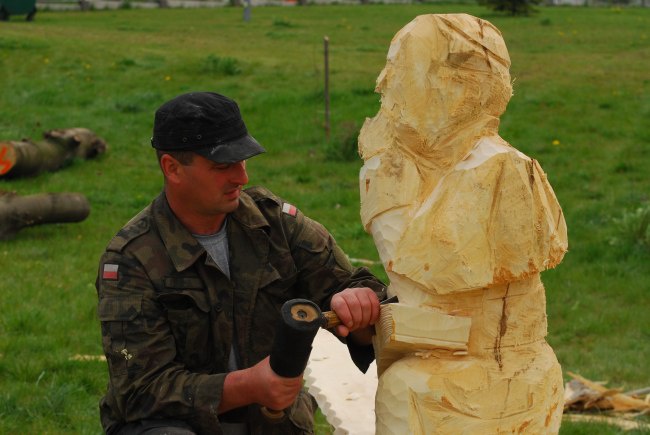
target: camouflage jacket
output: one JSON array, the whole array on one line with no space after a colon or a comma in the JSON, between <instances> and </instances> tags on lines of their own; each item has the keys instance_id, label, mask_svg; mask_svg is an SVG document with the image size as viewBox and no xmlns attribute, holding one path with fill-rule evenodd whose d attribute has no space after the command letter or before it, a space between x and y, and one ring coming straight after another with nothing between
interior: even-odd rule
<instances>
[{"instance_id":1,"label":"camouflage jacket","mask_svg":"<svg viewBox=\"0 0 650 435\"><path fill-rule=\"evenodd\" d=\"M101 323L103 348L108 361L110 379L107 393L100 403L101 424L109 434L117 431L124 423L149 418L171 418L187 420L198 433L221 434L218 411L233 337L236 341L238 366L246 369L269 355L283 302L293 298L311 299L326 311L334 293L349 287L367 286L375 289L381 299L385 298L383 284L363 268L354 268L323 226L296 211L283 212L283 201L261 187L243 191L239 208L229 215L227 229L229 247L230 281L219 269L200 244L174 216L163 193L121 229L111 241L101 259L97 281L99 319ZM251 433L311 433L313 422L313 400L303 392L288 412L285 423L272 427L259 417L259 407L253 404L243 411ZM374 357L371 347L359 347L349 343L348 347L355 362L364 372Z\"/></svg>"}]
</instances>

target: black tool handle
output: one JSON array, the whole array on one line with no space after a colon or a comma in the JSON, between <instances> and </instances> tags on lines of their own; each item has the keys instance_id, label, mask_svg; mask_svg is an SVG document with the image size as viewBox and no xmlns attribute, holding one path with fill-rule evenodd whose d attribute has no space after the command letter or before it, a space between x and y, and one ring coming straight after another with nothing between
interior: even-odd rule
<instances>
[{"instance_id":1,"label":"black tool handle","mask_svg":"<svg viewBox=\"0 0 650 435\"><path fill-rule=\"evenodd\" d=\"M281 310L282 319L275 336L270 356L270 365L274 372L280 376L290 378L300 376L306 367L311 351L314 338L321 324L321 310L314 302L304 299L293 299L284 303Z\"/></svg>"},{"instance_id":2,"label":"black tool handle","mask_svg":"<svg viewBox=\"0 0 650 435\"><path fill-rule=\"evenodd\" d=\"M270 356L270 367L277 375L288 378L300 376L305 370L311 352L313 340L322 323L320 309L314 302L304 299L293 299L284 303L281 309L282 322L278 326ZM261 412L269 421L278 422L284 418L285 414L283 410L272 410L262 406Z\"/></svg>"}]
</instances>

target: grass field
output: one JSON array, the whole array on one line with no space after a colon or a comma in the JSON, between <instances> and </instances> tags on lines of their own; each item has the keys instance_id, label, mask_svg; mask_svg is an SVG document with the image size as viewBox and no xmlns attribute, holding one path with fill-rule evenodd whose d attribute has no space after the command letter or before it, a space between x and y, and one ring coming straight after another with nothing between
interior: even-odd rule
<instances>
[{"instance_id":1,"label":"grass field","mask_svg":"<svg viewBox=\"0 0 650 435\"><path fill-rule=\"evenodd\" d=\"M101 351L94 284L98 258L112 235L159 192L162 183L149 141L154 110L165 100L189 90L216 90L238 100L250 131L270 152L249 162L251 184L264 184L325 224L352 258L378 259L373 242L360 228L357 177L360 159L338 161L327 157L353 143L361 123L379 109L379 98L372 92L393 34L418 14L465 12L485 18L501 29L510 51L515 94L502 120L501 135L518 149L540 161L562 205L569 229L570 249L562 265L541 275L547 288L549 337L563 368L625 390L650 386L650 253L632 236L630 241L617 232L616 218L650 204L650 9L547 8L530 18L505 18L473 5L399 5L254 8L251 22L243 22L241 9L128 10L81 12L40 12L31 24L18 17L0 25L0 139L39 138L43 130L78 126L92 129L107 140L111 148L104 157L30 179L0 181L0 189L26 193L76 191L86 194L93 207L90 217L82 223L41 226L21 231L15 238L0 244L0 433L100 433L97 404L108 379L104 362L70 360L76 354L99 355ZM323 36L329 36L331 55L332 140L326 143L323 127ZM604 425L564 424L563 434L619 433Z\"/></svg>"}]
</instances>

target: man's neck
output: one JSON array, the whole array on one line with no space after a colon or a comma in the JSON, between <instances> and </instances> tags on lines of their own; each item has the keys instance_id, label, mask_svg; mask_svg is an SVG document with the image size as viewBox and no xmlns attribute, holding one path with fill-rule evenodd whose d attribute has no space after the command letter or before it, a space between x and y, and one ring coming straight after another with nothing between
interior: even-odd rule
<instances>
[{"instance_id":1,"label":"man's neck","mask_svg":"<svg viewBox=\"0 0 650 435\"><path fill-rule=\"evenodd\" d=\"M209 235L217 233L222 227L227 215L225 213L213 215L200 215L189 210L181 204L183 203L177 200L165 190L166 197L170 208L176 217L190 233L198 235Z\"/></svg>"}]
</instances>

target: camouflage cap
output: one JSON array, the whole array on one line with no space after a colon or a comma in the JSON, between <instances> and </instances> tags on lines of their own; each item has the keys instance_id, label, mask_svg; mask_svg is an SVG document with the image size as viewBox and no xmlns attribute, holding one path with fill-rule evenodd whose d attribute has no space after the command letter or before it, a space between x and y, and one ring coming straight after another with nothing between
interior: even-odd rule
<instances>
[{"instance_id":1,"label":"camouflage cap","mask_svg":"<svg viewBox=\"0 0 650 435\"><path fill-rule=\"evenodd\" d=\"M228 97L212 92L193 92L180 95L162 105L155 113L153 136L151 140L152 146L158 150L165 151L192 151L210 160L221 163L231 163L244 160L266 151L248 132L240 113L237 103Z\"/></svg>"}]
</instances>

